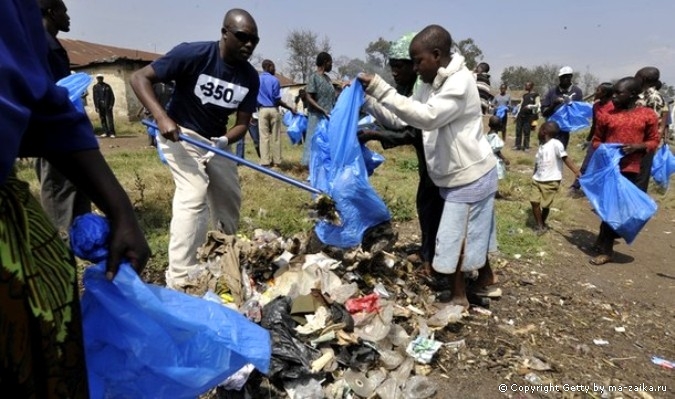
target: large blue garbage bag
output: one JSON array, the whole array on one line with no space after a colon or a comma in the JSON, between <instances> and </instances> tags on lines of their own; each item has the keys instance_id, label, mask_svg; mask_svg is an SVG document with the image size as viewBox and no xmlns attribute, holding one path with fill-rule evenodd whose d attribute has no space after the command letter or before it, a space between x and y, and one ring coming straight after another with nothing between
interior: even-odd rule
<instances>
[{"instance_id":1,"label":"large blue garbage bag","mask_svg":"<svg viewBox=\"0 0 675 399\"><path fill-rule=\"evenodd\" d=\"M85 112L81 97L83 92L86 90L92 81L91 76L81 72L72 74L59 80L56 84L67 89L69 94L69 98L76 108L82 112Z\"/></svg>"},{"instance_id":2,"label":"large blue garbage bag","mask_svg":"<svg viewBox=\"0 0 675 399\"><path fill-rule=\"evenodd\" d=\"M307 128L308 119L305 115L299 114L294 114L291 112L286 112L283 117L282 121L287 128L287 133L292 144L298 144L302 142L304 134Z\"/></svg>"},{"instance_id":3,"label":"large blue garbage bag","mask_svg":"<svg viewBox=\"0 0 675 399\"><path fill-rule=\"evenodd\" d=\"M623 155L621 150L622 144L601 144L596 150L590 160L586 171L579 180L582 189L601 219L612 227L615 232L625 239L628 244L632 243L640 231L657 210L657 205L654 200L623 176L620 174L619 163Z\"/></svg>"},{"instance_id":4,"label":"large blue garbage bag","mask_svg":"<svg viewBox=\"0 0 675 399\"><path fill-rule=\"evenodd\" d=\"M86 214L76 219L71 229L71 245L76 255L99 263L86 269L84 276L84 294L81 302L82 308L85 348L91 399L114 398L195 398L221 383L244 366L251 363L264 374L268 372L271 359L271 345L269 332L237 312L216 303L143 282L127 262L123 264L112 283L105 278L105 261L107 257L108 222L102 217L92 214Z\"/></svg>"},{"instance_id":5,"label":"large blue garbage bag","mask_svg":"<svg viewBox=\"0 0 675 399\"><path fill-rule=\"evenodd\" d=\"M667 144L663 144L661 147L656 153L653 160L651 171L651 175L655 182L661 187L668 190L671 175L675 172L675 157Z\"/></svg>"},{"instance_id":6,"label":"large blue garbage bag","mask_svg":"<svg viewBox=\"0 0 675 399\"><path fill-rule=\"evenodd\" d=\"M593 112L592 108L592 104L581 101L572 101L571 103L560 106L547 120L555 122L559 125L561 131L574 132L590 127Z\"/></svg>"},{"instance_id":7,"label":"large blue garbage bag","mask_svg":"<svg viewBox=\"0 0 675 399\"><path fill-rule=\"evenodd\" d=\"M334 199L341 218L341 225L335 225L321 220L315 228L318 237L323 243L343 248L355 247L361 243L364 231L391 218L388 208L368 182L368 174L361 147L356 134L360 108L363 102L364 90L359 81L355 81L343 91L331 113L330 119L319 123L313 137L310 165L310 181L313 187L320 189Z\"/></svg>"}]
</instances>

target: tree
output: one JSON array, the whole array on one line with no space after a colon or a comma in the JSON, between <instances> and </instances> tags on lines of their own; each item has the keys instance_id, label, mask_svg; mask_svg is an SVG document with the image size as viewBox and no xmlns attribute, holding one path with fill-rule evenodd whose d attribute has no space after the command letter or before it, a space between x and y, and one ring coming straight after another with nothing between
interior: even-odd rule
<instances>
[{"instance_id":1,"label":"tree","mask_svg":"<svg viewBox=\"0 0 675 399\"><path fill-rule=\"evenodd\" d=\"M386 68L388 61L388 56L391 45L391 43L380 36L377 40L369 43L365 51L367 55L366 61L381 68Z\"/></svg>"},{"instance_id":2,"label":"tree","mask_svg":"<svg viewBox=\"0 0 675 399\"><path fill-rule=\"evenodd\" d=\"M667 84L668 83L662 82L662 87L660 91L663 96L667 98L671 98L675 97L675 87Z\"/></svg>"},{"instance_id":3,"label":"tree","mask_svg":"<svg viewBox=\"0 0 675 399\"><path fill-rule=\"evenodd\" d=\"M600 82L599 78L590 72L589 68L587 65L585 73L581 75L580 86L585 96L587 96L594 93L596 89Z\"/></svg>"},{"instance_id":4,"label":"tree","mask_svg":"<svg viewBox=\"0 0 675 399\"><path fill-rule=\"evenodd\" d=\"M501 82L508 84L512 89L523 89L526 82L530 81L533 83L537 91L541 93L546 92L549 88L558 84L558 72L561 66L550 64L545 64L528 68L521 66L509 66L504 69L501 76Z\"/></svg>"},{"instance_id":5,"label":"tree","mask_svg":"<svg viewBox=\"0 0 675 399\"><path fill-rule=\"evenodd\" d=\"M315 67L316 56L323 51L330 52L330 40L326 36L322 39L321 44L318 44L318 35L310 30L292 30L286 38L286 47L290 53L288 62L289 72L293 79L298 80L305 83Z\"/></svg>"},{"instance_id":6,"label":"tree","mask_svg":"<svg viewBox=\"0 0 675 399\"><path fill-rule=\"evenodd\" d=\"M456 43L457 48L460 53L464 56L466 65L472 71L478 63L478 62L483 60L483 53L481 49L477 46L472 38L467 38Z\"/></svg>"}]
</instances>

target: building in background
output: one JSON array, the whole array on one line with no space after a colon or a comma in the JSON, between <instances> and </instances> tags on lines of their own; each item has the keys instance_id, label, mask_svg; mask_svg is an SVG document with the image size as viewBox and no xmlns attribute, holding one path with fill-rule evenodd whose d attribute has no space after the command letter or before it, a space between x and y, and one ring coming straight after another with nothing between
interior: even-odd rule
<instances>
[{"instance_id":1,"label":"building in background","mask_svg":"<svg viewBox=\"0 0 675 399\"><path fill-rule=\"evenodd\" d=\"M104 75L104 79L112 88L116 98L113 114L115 119L127 121L138 120L137 114L141 106L129 83L130 76L133 72L145 66L161 56L160 54L93 43L79 40L65 39L59 38L61 43L68 53L71 63L71 69L75 72L85 72L93 77L99 74ZM92 101L92 93L91 88L97 82L93 80L85 98L85 108L90 117L95 120L96 116Z\"/></svg>"}]
</instances>

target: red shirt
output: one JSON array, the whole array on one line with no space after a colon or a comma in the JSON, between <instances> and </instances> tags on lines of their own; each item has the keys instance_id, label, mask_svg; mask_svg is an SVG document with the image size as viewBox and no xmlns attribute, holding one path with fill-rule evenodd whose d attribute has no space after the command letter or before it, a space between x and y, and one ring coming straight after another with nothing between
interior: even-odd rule
<instances>
[{"instance_id":1,"label":"red shirt","mask_svg":"<svg viewBox=\"0 0 675 399\"><path fill-rule=\"evenodd\" d=\"M658 120L653 110L639 106L632 109L626 110L620 110L614 109L608 112L598 113L596 116L596 128L592 143L595 149L602 143L640 144L644 143L647 147L647 151L654 152L659 145ZM641 160L644 154L643 152L635 152L624 157L620 164L621 171L626 172L639 173Z\"/></svg>"}]
</instances>

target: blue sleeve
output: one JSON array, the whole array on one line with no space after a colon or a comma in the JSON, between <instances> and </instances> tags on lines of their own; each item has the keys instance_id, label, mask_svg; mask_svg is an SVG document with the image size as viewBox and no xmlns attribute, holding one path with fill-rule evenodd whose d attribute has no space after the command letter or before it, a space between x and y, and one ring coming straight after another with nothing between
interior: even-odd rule
<instances>
[{"instance_id":1,"label":"blue sleeve","mask_svg":"<svg viewBox=\"0 0 675 399\"><path fill-rule=\"evenodd\" d=\"M281 94L280 89L281 91L279 80L275 78L273 84L273 90L275 102L279 102L281 99Z\"/></svg>"},{"instance_id":2,"label":"blue sleeve","mask_svg":"<svg viewBox=\"0 0 675 399\"><path fill-rule=\"evenodd\" d=\"M181 76L193 72L195 68L194 60L201 58L195 52L194 46L189 43L183 43L176 46L165 55L156 60L150 64L159 80L166 83L176 79Z\"/></svg>"},{"instance_id":3,"label":"blue sleeve","mask_svg":"<svg viewBox=\"0 0 675 399\"><path fill-rule=\"evenodd\" d=\"M0 148L0 182L4 182L12 167L16 158L22 156L43 156L52 153L73 152L79 150L99 148L93 133L93 129L86 115L77 111L69 99L67 90L55 85L47 63L47 45L39 11L35 1L15 0L0 1L0 57L2 64L0 71L0 125L2 129L3 144Z\"/></svg>"}]
</instances>

